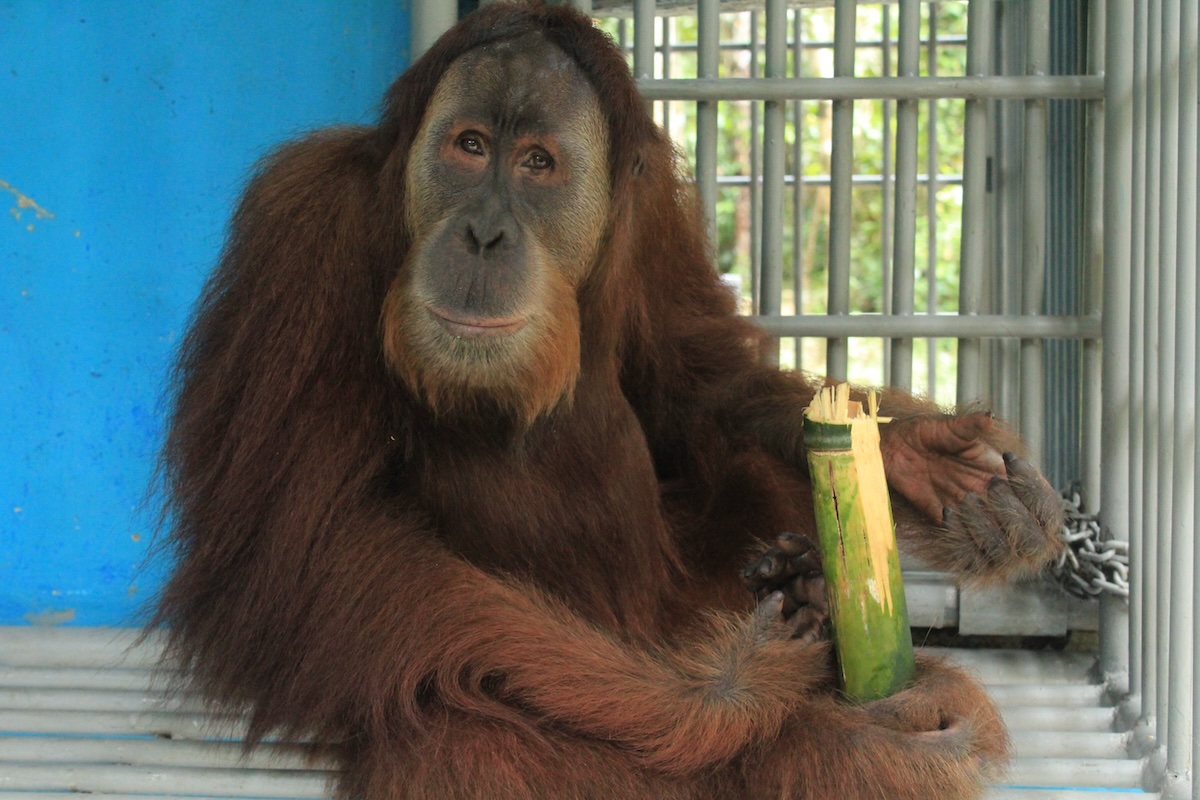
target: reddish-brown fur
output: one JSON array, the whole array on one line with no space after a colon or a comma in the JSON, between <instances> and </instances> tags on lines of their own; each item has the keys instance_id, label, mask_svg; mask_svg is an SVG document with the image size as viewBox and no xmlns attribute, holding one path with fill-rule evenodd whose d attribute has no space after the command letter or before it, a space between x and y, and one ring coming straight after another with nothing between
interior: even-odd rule
<instances>
[{"instance_id":1,"label":"reddish-brown fur","mask_svg":"<svg viewBox=\"0 0 1200 800\"><path fill-rule=\"evenodd\" d=\"M813 529L799 420L814 387L805 378L758 364L756 330L739 318L712 268L700 215L676 168L672 147L646 114L621 55L581 17L562 7L488 7L444 37L392 87L380 125L323 132L284 148L262 167L235 216L231 239L182 350L177 404L164 458L179 565L162 598L156 622L170 627L171 651L212 699L249 710L252 738L276 731L329 743L344 769L339 795L368 798L963 798L977 795L987 765L1003 758L1007 744L999 718L979 687L947 666L923 661L917 684L887 701L854 707L833 692L829 645L796 640L740 584L739 569L779 531ZM519 398L426 390L405 379L404 340L384 336L404 305L405 179L409 150L433 90L454 59L483 43L538 32L576 60L599 94L609 131L611 204L600 255L577 290L579 343L548 356L573 383L559 402L531 387ZM900 491L896 499L902 537L932 562L983 579L1034 569L1054 550L1053 539L980 548L981 529L939 527L907 504ZM929 453L933 483L965 484L950 496L988 508L1004 502L983 458L1017 446L1011 434L982 420L975 450L948 454L899 422L889 458ZM915 399L888 395L892 413L930 413ZM428 407L434 394L454 413Z\"/></svg>"}]
</instances>

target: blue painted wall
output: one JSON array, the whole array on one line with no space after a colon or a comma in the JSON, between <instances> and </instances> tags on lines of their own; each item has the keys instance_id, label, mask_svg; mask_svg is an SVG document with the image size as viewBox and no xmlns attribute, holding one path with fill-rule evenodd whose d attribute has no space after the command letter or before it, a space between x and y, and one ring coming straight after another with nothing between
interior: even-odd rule
<instances>
[{"instance_id":1,"label":"blue painted wall","mask_svg":"<svg viewBox=\"0 0 1200 800\"><path fill-rule=\"evenodd\" d=\"M381 94L408 61L408 3L386 0L143 2L0 2L0 624L133 624L163 578L164 564L145 565L156 513L145 501L162 429L167 367L203 280L216 259L232 204L254 162L274 145L303 131L331 123L373 121Z\"/></svg>"}]
</instances>

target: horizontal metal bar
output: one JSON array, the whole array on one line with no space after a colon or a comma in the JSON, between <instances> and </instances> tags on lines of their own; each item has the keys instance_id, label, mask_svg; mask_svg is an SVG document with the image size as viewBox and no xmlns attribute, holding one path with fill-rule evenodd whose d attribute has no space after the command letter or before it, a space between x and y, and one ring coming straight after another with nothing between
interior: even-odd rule
<instances>
[{"instance_id":1,"label":"horizontal metal bar","mask_svg":"<svg viewBox=\"0 0 1200 800\"><path fill-rule=\"evenodd\" d=\"M147 690L141 691L58 688L53 689L9 688L0 688L0 709L7 711L46 711L51 710L80 712L92 711L137 713L151 711L202 713L208 710L200 698L190 695L176 696L167 692Z\"/></svg>"},{"instance_id":2,"label":"horizontal metal bar","mask_svg":"<svg viewBox=\"0 0 1200 800\"><path fill-rule=\"evenodd\" d=\"M1091 683L1090 675L1095 663L1094 656L1084 653L1011 650L961 649L931 647L919 649L924 653L942 658L970 671L988 687L1032 683L1048 685Z\"/></svg>"},{"instance_id":3,"label":"horizontal metal bar","mask_svg":"<svg viewBox=\"0 0 1200 800\"><path fill-rule=\"evenodd\" d=\"M144 691L149 689L156 678L160 681L166 676L162 674L155 675L149 670L114 669L110 670L21 667L0 667L0 688L6 689L23 688L51 689L56 688L75 688Z\"/></svg>"},{"instance_id":4,"label":"horizontal metal bar","mask_svg":"<svg viewBox=\"0 0 1200 800\"><path fill-rule=\"evenodd\" d=\"M916 573L907 569L904 572L904 589L910 624L914 627L943 628L958 626L958 588L951 581L950 577L942 573Z\"/></svg>"},{"instance_id":5,"label":"horizontal metal bar","mask_svg":"<svg viewBox=\"0 0 1200 800\"><path fill-rule=\"evenodd\" d=\"M1102 684L1082 684L1075 686L1046 686L1034 684L1013 685L993 687L989 692L993 700L1001 706L1048 706L1093 707L1101 705L1105 688Z\"/></svg>"},{"instance_id":6,"label":"horizontal metal bar","mask_svg":"<svg viewBox=\"0 0 1200 800\"><path fill-rule=\"evenodd\" d=\"M63 734L86 735L150 735L189 740L221 739L239 740L245 737L245 726L240 719L225 718L210 714L194 714L159 712L134 713L116 712L43 710L39 711L0 711L0 734Z\"/></svg>"},{"instance_id":7,"label":"horizontal metal bar","mask_svg":"<svg viewBox=\"0 0 1200 800\"><path fill-rule=\"evenodd\" d=\"M1114 800L1129 800L1131 795L1125 789L1117 789L1111 792L1089 789L1056 789L1051 793L1043 789L1018 789L1002 787L992 787L985 790L983 800ZM90 792L87 800L154 800L158 798L170 798L177 800L210 800L196 795L174 794L119 794ZM0 798L7 800L79 800L79 795L72 792L0 792ZM1160 796L1156 791L1135 795L1140 800L1159 800Z\"/></svg>"},{"instance_id":8,"label":"horizontal metal bar","mask_svg":"<svg viewBox=\"0 0 1200 800\"><path fill-rule=\"evenodd\" d=\"M698 49L696 43L678 43L672 42L669 48L659 44L654 48L658 52L683 53L694 52ZM960 35L943 36L939 34L936 41L937 46L966 46L967 37ZM812 50L825 49L832 49L834 44L832 40L804 40L799 43L803 48ZM720 46L721 51L736 51L747 50L751 49L751 42L743 41L723 41ZM857 49L870 48L882 48L884 44L883 39L858 39L855 44ZM923 47L929 45L929 39L922 38L919 44ZM787 44L789 48L794 47L796 42L789 38ZM632 48L627 45L624 50L630 53ZM889 43L894 46L895 41Z\"/></svg>"},{"instance_id":9,"label":"horizontal metal bar","mask_svg":"<svg viewBox=\"0 0 1200 800\"><path fill-rule=\"evenodd\" d=\"M1103 732L1112 732L1116 716L1116 709L1099 707L1095 708L1056 708L1010 707L1001 710L1001 715L1010 730L1024 729L1063 733L1080 731Z\"/></svg>"},{"instance_id":10,"label":"horizontal metal bar","mask_svg":"<svg viewBox=\"0 0 1200 800\"><path fill-rule=\"evenodd\" d=\"M1143 767L1140 761L1120 759L1087 759L1032 758L1015 760L1009 767L1005 775L1006 782L1015 785L1064 786L1083 788L1123 788L1130 789L1140 787Z\"/></svg>"},{"instance_id":11,"label":"horizontal metal bar","mask_svg":"<svg viewBox=\"0 0 1200 800\"><path fill-rule=\"evenodd\" d=\"M261 744L248 753L239 742L203 742L132 738L82 738L58 736L14 736L0 738L0 763L102 763L147 766L290 770L299 771L327 771L333 768L312 760L312 748L297 745ZM0 765L0 775L5 768Z\"/></svg>"},{"instance_id":12,"label":"horizontal metal bar","mask_svg":"<svg viewBox=\"0 0 1200 800\"><path fill-rule=\"evenodd\" d=\"M1130 734L1107 732L1076 732L1065 736L1059 732L1021 731L1012 733L1014 754L1018 758L1069 758L1124 759L1129 757ZM995 687L989 689L989 694L995 699Z\"/></svg>"},{"instance_id":13,"label":"horizontal metal bar","mask_svg":"<svg viewBox=\"0 0 1200 800\"><path fill-rule=\"evenodd\" d=\"M89 792L85 795L71 792L45 792L37 790L29 791L0 791L0 800L165 800L177 798L181 800L211 800L206 798L189 795L169 794L161 792L148 794L144 793L135 793ZM1098 798L1089 797L1089 800L1105 800L1102 796Z\"/></svg>"},{"instance_id":14,"label":"horizontal metal bar","mask_svg":"<svg viewBox=\"0 0 1200 800\"><path fill-rule=\"evenodd\" d=\"M0 791L0 800L85 800L140 800L157 800L161 798L184 797L179 795L155 794L148 794L140 793L136 794L103 792L90 792L85 796L71 792L46 792L35 790L29 791ZM193 798L187 800L207 800L207 798ZM1103 798L1089 798L1089 800L1103 800Z\"/></svg>"},{"instance_id":15,"label":"horizontal metal bar","mask_svg":"<svg viewBox=\"0 0 1200 800\"><path fill-rule=\"evenodd\" d=\"M856 174L851 177L852 184L856 186L879 186L883 184L883 177L878 174ZM716 178L719 186L749 186L751 182L749 176L739 175L727 175ZM953 186L962 184L962 176L958 174L940 174L934 177L934 183L940 188L946 186ZM818 175L810 176L804 175L801 180L805 186L827 186L831 184L831 178L827 175ZM915 183L919 185L929 185L930 177L926 174L921 174L916 177ZM789 174L784 176L785 185L795 185L795 175Z\"/></svg>"},{"instance_id":16,"label":"horizontal metal bar","mask_svg":"<svg viewBox=\"0 0 1200 800\"><path fill-rule=\"evenodd\" d=\"M784 337L804 336L817 337L956 338L969 337L992 338L1015 338L1095 339L1099 337L1101 328L1099 317L1087 316L1068 317L981 315L939 315L887 316L878 314L842 315L755 316L749 318L771 336Z\"/></svg>"},{"instance_id":17,"label":"horizontal metal bar","mask_svg":"<svg viewBox=\"0 0 1200 800\"><path fill-rule=\"evenodd\" d=\"M290 798L296 800L327 797L327 779L319 773L299 773L275 770L164 768L141 768L118 765L29 765L7 764L3 768L3 785L5 789L73 791L80 792L152 793L162 796L198 795L212 798L221 797Z\"/></svg>"},{"instance_id":18,"label":"horizontal metal bar","mask_svg":"<svg viewBox=\"0 0 1200 800\"><path fill-rule=\"evenodd\" d=\"M211 798L192 794L180 794L173 791L169 793L161 790L155 793L118 793L89 791L84 795L72 792L45 792L38 790L29 791L0 791L0 800L176 800L211 800ZM1105 795L1094 797L1089 796L1088 800L1105 800ZM251 797L245 794L237 797ZM1060 800L1057 794L1054 800Z\"/></svg>"},{"instance_id":19,"label":"horizontal metal bar","mask_svg":"<svg viewBox=\"0 0 1200 800\"><path fill-rule=\"evenodd\" d=\"M139 643L140 630L128 628L53 628L6 626L0 628L0 665L14 667L34 667L153 669L158 666L164 639L157 634L149 635L145 641Z\"/></svg>"},{"instance_id":20,"label":"horizontal metal bar","mask_svg":"<svg viewBox=\"0 0 1200 800\"><path fill-rule=\"evenodd\" d=\"M1050 791L1040 788L1015 788L993 787L986 790L982 800L1159 800L1160 793L1141 793L1131 794L1126 790L1118 789L1111 792L1085 789L1072 790L1064 789L1057 789ZM0 800L5 800L1 795Z\"/></svg>"},{"instance_id":21,"label":"horizontal metal bar","mask_svg":"<svg viewBox=\"0 0 1200 800\"><path fill-rule=\"evenodd\" d=\"M921 99L1072 99L1093 100L1103 98L1103 78L1098 76L990 76L984 77L772 78L670 79L641 79L637 86L645 99L653 101L676 100L727 101L738 100L782 101L787 100Z\"/></svg>"}]
</instances>

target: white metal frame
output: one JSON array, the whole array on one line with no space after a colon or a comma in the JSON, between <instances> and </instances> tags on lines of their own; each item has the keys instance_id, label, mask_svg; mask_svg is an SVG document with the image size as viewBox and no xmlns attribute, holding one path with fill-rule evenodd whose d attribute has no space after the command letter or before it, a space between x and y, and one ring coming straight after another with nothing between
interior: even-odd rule
<instances>
[{"instance_id":1,"label":"white metal frame","mask_svg":"<svg viewBox=\"0 0 1200 800\"><path fill-rule=\"evenodd\" d=\"M1048 73L1051 0L1005 3L1007 14L1025 14L1026 52L1023 75L988 75L994 6L991 0L970 2L967 77L911 78L918 0L899 0L902 77L868 79L851 76L855 2L838 2L834 79L781 77L769 53L778 51L784 3L766 0L768 76L737 80L714 80L716 46L706 46L699 80L655 78L634 68L647 99L678 101L829 99L834 101L829 317L782 316L778 311L780 194L787 177L774 165L771 125L765 124L758 322L775 336L824 336L829 342L829 373L845 376L845 340L851 336L892 336L891 381L903 385L911 371L906 339L917 336L948 336L960 339L959 397L976 397L999 382L1018 385L1018 419L1035 453L1042 452L1045 408L1044 337L1081 340L1081 475L1085 503L1099 515L1109 537L1130 539L1134 583L1131 599L1102 598L1097 669L1108 699L1121 702L1112 729L1130 731L1129 753L1145 769L1140 785L1171 797L1200 797L1200 782L1192 786L1191 765L1200 754L1200 692L1194 692L1200 622L1194 497L1200 489L1196 471L1197 268L1197 0L1091 0L1087 46L1091 74L1053 76ZM968 99L960 316L916 315L911 307L913 166L912 102L933 96ZM891 315L851 315L846 304L848 197L853 188L847 98L898 98L896 200ZM1046 203L1047 101L1053 98L1087 100L1083 277L1078 314L1053 316L1045 311L1046 234L1056 217ZM1023 100L1020 274L1001 277L1023 288L1013 310L983 307L988 228L984 221L982 190L990 99ZM635 63L648 64L653 0L633 0ZM987 336L1019 341L1019 367L1015 373L1002 362L989 371L979 344ZM710 211L715 165L698 156L695 179ZM716 2L698 3L702 42L717 13ZM713 128L699 126L698 153L711 152Z\"/></svg>"}]
</instances>

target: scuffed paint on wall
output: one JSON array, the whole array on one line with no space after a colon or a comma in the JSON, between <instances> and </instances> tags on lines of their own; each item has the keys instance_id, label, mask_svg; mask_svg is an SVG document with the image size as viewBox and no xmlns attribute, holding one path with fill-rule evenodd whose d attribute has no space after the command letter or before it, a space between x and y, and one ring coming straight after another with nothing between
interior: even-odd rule
<instances>
[{"instance_id":1,"label":"scuffed paint on wall","mask_svg":"<svg viewBox=\"0 0 1200 800\"><path fill-rule=\"evenodd\" d=\"M32 625L46 627L67 624L75 621L77 615L75 609L65 609L61 610L49 610L38 612L31 612L24 615L25 621Z\"/></svg>"},{"instance_id":2,"label":"scuffed paint on wall","mask_svg":"<svg viewBox=\"0 0 1200 800\"><path fill-rule=\"evenodd\" d=\"M0 419L0 624L136 625L170 565L154 554L155 501L146 497L162 432L169 365L196 296L218 253L233 204L255 162L276 145L316 126L373 121L382 93L407 62L407 7L391 0L311 0L299 15L293 7L264 0L213 0L203 3L13 3L0 0L0 91L6 116L0 128Z\"/></svg>"},{"instance_id":3,"label":"scuffed paint on wall","mask_svg":"<svg viewBox=\"0 0 1200 800\"><path fill-rule=\"evenodd\" d=\"M24 210L33 210L36 220L53 219L55 215L42 207L30 197L20 191L4 180L0 179L0 189L12 195L16 200L17 204L9 209L9 214L20 223ZM31 232L35 229L34 223L27 223L26 229Z\"/></svg>"}]
</instances>

